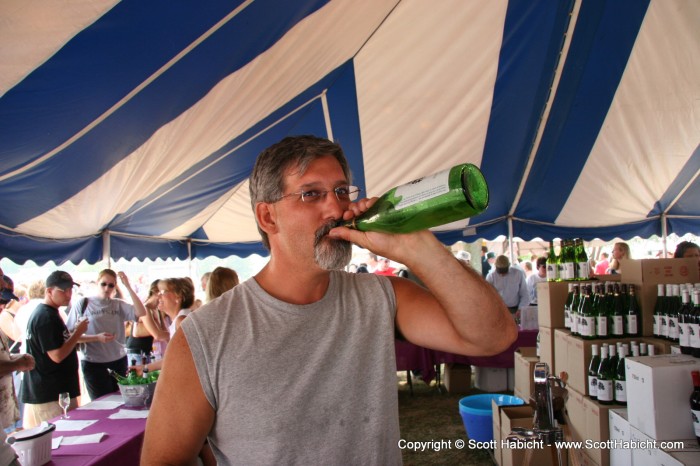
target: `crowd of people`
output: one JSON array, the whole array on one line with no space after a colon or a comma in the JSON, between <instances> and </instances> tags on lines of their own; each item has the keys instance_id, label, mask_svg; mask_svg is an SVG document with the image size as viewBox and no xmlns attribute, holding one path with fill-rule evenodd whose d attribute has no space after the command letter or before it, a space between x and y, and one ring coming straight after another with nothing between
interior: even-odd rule
<instances>
[{"instance_id":1,"label":"crowd of people","mask_svg":"<svg viewBox=\"0 0 700 466\"><path fill-rule=\"evenodd\" d=\"M21 429L32 428L63 413L58 401L59 393L68 392L70 396L69 410L77 407L83 401L119 391L117 383L110 370L125 376L131 369L140 374L144 366L140 364L144 357L153 358L151 370L160 368L168 343L185 318L202 303L195 299L195 286L191 278L168 278L153 281L146 296L138 296L125 273L104 268L97 276L97 291L83 296L73 292L84 289L68 272L58 270L28 286L15 286L14 281L0 270L0 422L5 435ZM218 267L206 275L208 280L202 283L205 303L212 301L238 284L236 271L226 267ZM81 377L86 389L81 391ZM203 445L202 457L208 454Z\"/></svg>"}]
</instances>

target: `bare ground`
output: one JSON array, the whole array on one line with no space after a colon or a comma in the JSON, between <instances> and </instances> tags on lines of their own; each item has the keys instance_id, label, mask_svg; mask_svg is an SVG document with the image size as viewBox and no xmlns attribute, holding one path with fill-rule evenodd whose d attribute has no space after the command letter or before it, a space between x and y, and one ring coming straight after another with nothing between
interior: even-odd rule
<instances>
[{"instance_id":1,"label":"bare ground","mask_svg":"<svg viewBox=\"0 0 700 466\"><path fill-rule=\"evenodd\" d=\"M442 446L449 445L436 451L432 449L417 451L403 450L403 461L406 466L468 465L494 465L491 452L487 450L471 450L467 448L459 449L455 447L455 442L460 439L467 443L468 437L459 412L459 400L466 396L483 392L474 388L469 393L451 394L446 392L443 387L439 391L434 381L428 386L421 380L413 380L413 396L409 390L405 372L398 372L399 416L400 420L401 438L408 442L440 442Z\"/></svg>"}]
</instances>

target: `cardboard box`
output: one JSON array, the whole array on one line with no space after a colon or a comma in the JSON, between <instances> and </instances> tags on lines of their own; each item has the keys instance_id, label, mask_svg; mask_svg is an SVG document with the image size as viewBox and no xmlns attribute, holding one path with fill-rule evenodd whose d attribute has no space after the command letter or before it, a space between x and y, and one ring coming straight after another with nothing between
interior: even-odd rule
<instances>
[{"instance_id":1,"label":"cardboard box","mask_svg":"<svg viewBox=\"0 0 700 466\"><path fill-rule=\"evenodd\" d=\"M689 410L689 399L693 390L691 371L700 369L700 360L687 355L661 355L625 359L626 370L628 405L628 417L630 425L655 440L670 440L691 438L695 436Z\"/></svg>"},{"instance_id":2,"label":"cardboard box","mask_svg":"<svg viewBox=\"0 0 700 466\"><path fill-rule=\"evenodd\" d=\"M619 405L603 405L587 397L583 397L583 402L586 418L586 438L595 442L603 442L610 439L609 422L609 410L623 408ZM586 454L600 466L609 466L610 462L610 448L593 448L586 451Z\"/></svg>"},{"instance_id":3,"label":"cardboard box","mask_svg":"<svg viewBox=\"0 0 700 466\"><path fill-rule=\"evenodd\" d=\"M656 454L653 439L643 433L630 424L630 441L634 443L635 448L631 449L632 463L635 466L657 466L656 459Z\"/></svg>"},{"instance_id":4,"label":"cardboard box","mask_svg":"<svg viewBox=\"0 0 700 466\"><path fill-rule=\"evenodd\" d=\"M568 365L568 349L567 338L571 333L565 329L554 329L554 366L550 368L551 373L557 376L559 376L562 371L564 371L571 376L571 371Z\"/></svg>"},{"instance_id":5,"label":"cardboard box","mask_svg":"<svg viewBox=\"0 0 700 466\"><path fill-rule=\"evenodd\" d=\"M568 394L565 405L569 424L569 428L573 441L585 441L586 437L586 413L583 402L584 396L583 394L569 387L567 387Z\"/></svg>"},{"instance_id":6,"label":"cardboard box","mask_svg":"<svg viewBox=\"0 0 700 466\"><path fill-rule=\"evenodd\" d=\"M611 409L609 412L609 423L610 441L630 442L630 426L627 417L627 409ZM628 466L632 464L632 458L631 449L627 448L610 448L610 466Z\"/></svg>"},{"instance_id":7,"label":"cardboard box","mask_svg":"<svg viewBox=\"0 0 700 466\"><path fill-rule=\"evenodd\" d=\"M551 373L553 373L555 367L554 362L554 332L552 328L540 326L539 333L540 361L548 364Z\"/></svg>"},{"instance_id":8,"label":"cardboard box","mask_svg":"<svg viewBox=\"0 0 700 466\"><path fill-rule=\"evenodd\" d=\"M550 328L564 328L564 305L566 301L568 293L568 282L541 282L537 284L538 312L538 322L540 327L544 326Z\"/></svg>"},{"instance_id":9,"label":"cardboard box","mask_svg":"<svg viewBox=\"0 0 700 466\"><path fill-rule=\"evenodd\" d=\"M500 407L492 402L494 425L494 440L498 439L495 443L494 454L497 464L504 466L518 466L522 465L528 450L532 453L530 465L556 466L553 460L552 448L532 442L527 445L531 448L517 448L518 445L513 443L509 444L505 442L514 428L518 427L532 429L534 410L529 406L508 406ZM563 464L567 464L567 458L565 454ZM499 431L498 438L496 432L497 427Z\"/></svg>"},{"instance_id":10,"label":"cardboard box","mask_svg":"<svg viewBox=\"0 0 700 466\"><path fill-rule=\"evenodd\" d=\"M666 448L662 449L658 448L659 443L634 427L630 427L630 440L635 443L631 449L632 463L635 466L696 466L700 464L700 449L698 446L697 439L685 439L673 441L679 444L674 448Z\"/></svg>"},{"instance_id":11,"label":"cardboard box","mask_svg":"<svg viewBox=\"0 0 700 466\"><path fill-rule=\"evenodd\" d=\"M700 465L700 447L696 438L678 441L677 440L678 445L673 448L667 448L656 450L655 460L657 465L666 466L695 466Z\"/></svg>"},{"instance_id":12,"label":"cardboard box","mask_svg":"<svg viewBox=\"0 0 700 466\"><path fill-rule=\"evenodd\" d=\"M452 363L445 364L444 377L444 386L449 393L465 393L470 391L472 387L471 372L471 365Z\"/></svg>"},{"instance_id":13,"label":"cardboard box","mask_svg":"<svg viewBox=\"0 0 700 466\"><path fill-rule=\"evenodd\" d=\"M508 390L508 372L506 368L495 368L474 366L474 384L476 388L488 392L499 392Z\"/></svg>"},{"instance_id":14,"label":"cardboard box","mask_svg":"<svg viewBox=\"0 0 700 466\"><path fill-rule=\"evenodd\" d=\"M700 282L697 259L693 258L684 258L682 259L649 259L633 260L625 259L621 260L622 282L636 285L636 294L639 301L642 314L641 330L643 336L653 336L653 312L657 296L657 284L666 284L695 283Z\"/></svg>"},{"instance_id":15,"label":"cardboard box","mask_svg":"<svg viewBox=\"0 0 700 466\"><path fill-rule=\"evenodd\" d=\"M629 338L601 339L588 340L569 334L563 337L564 341L559 343L555 338L555 354L560 351L566 352L566 357L564 365L566 371L568 375L568 385L578 391L586 395L590 395L588 380L588 370L592 356L592 345L597 344L599 348L604 344L609 345L619 342L628 344L628 348L632 341L641 342L654 343L657 348L657 355L662 350L660 340L656 339L635 337ZM557 369L559 372L559 358L554 358L557 362Z\"/></svg>"},{"instance_id":16,"label":"cardboard box","mask_svg":"<svg viewBox=\"0 0 700 466\"><path fill-rule=\"evenodd\" d=\"M620 405L603 405L589 398L571 387L567 387L568 395L566 402L566 407L570 430L573 441L580 441L607 442L610 438L609 411L624 408ZM588 459L581 458L579 453L577 458L587 464L596 464L600 466L608 466L610 462L610 452L608 448L599 448L584 451Z\"/></svg>"},{"instance_id":17,"label":"cardboard box","mask_svg":"<svg viewBox=\"0 0 700 466\"><path fill-rule=\"evenodd\" d=\"M535 347L521 347L516 350L514 354L514 392L520 393L519 397L527 401L534 390L534 380L533 373L535 364L540 361L537 356Z\"/></svg>"}]
</instances>

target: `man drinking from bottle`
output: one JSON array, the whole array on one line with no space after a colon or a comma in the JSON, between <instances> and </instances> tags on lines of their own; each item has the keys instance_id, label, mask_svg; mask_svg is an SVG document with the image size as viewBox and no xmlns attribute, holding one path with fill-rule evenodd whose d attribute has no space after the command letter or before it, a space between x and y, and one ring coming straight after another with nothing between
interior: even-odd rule
<instances>
[{"instance_id":1,"label":"man drinking from bottle","mask_svg":"<svg viewBox=\"0 0 700 466\"><path fill-rule=\"evenodd\" d=\"M336 226L341 220L347 221L367 210L375 199L355 200L359 191L352 185L348 166L340 145L311 135L287 138L260 153L250 179L251 203L264 245L270 250L270 261L258 274L190 315L171 342L148 420L142 458L142 464L181 464L193 461L205 440L209 442L219 464L400 464L399 436L394 335L422 346L448 352L472 355L494 355L508 348L518 335L515 325L498 293L473 270L462 267L429 230L399 235L358 231ZM409 267L424 283L427 289L399 277L346 273L341 270L350 260L352 243Z\"/></svg>"}]
</instances>

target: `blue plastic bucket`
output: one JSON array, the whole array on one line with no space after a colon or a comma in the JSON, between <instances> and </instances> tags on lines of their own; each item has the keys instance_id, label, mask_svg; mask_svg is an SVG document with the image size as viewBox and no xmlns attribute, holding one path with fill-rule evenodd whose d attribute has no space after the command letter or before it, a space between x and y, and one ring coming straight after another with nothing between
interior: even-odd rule
<instances>
[{"instance_id":1,"label":"blue plastic bucket","mask_svg":"<svg viewBox=\"0 0 700 466\"><path fill-rule=\"evenodd\" d=\"M469 439L481 442L488 442L493 440L492 411L492 399L500 406L521 405L525 404L524 400L514 396L499 394L480 394L470 396L460 399L459 404L459 410Z\"/></svg>"}]
</instances>

